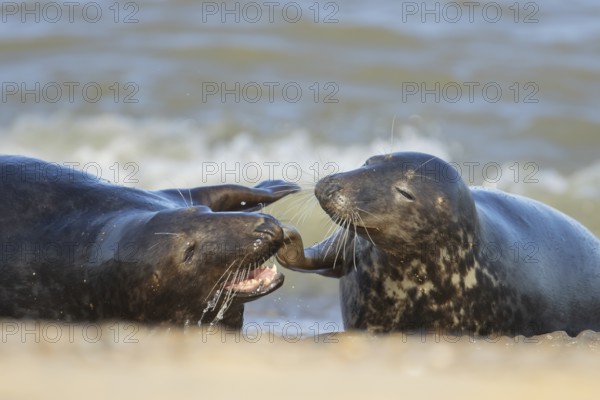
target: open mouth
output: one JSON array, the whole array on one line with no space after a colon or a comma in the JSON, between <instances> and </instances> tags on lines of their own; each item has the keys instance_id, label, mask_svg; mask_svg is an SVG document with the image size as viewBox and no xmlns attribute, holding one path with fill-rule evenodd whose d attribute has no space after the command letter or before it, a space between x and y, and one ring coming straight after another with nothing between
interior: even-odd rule
<instances>
[{"instance_id":1,"label":"open mouth","mask_svg":"<svg viewBox=\"0 0 600 400\"><path fill-rule=\"evenodd\" d=\"M225 288L233 290L236 297L247 298L254 298L262 296L272 292L280 287L284 281L284 275L277 271L277 267L274 263L272 266L263 265L249 271L242 279L236 278L231 281L226 283Z\"/></svg>"}]
</instances>

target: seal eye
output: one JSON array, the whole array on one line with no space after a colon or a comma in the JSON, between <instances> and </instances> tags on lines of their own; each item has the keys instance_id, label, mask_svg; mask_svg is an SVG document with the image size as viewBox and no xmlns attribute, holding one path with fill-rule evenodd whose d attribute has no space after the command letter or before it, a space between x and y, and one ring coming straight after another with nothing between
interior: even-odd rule
<instances>
[{"instance_id":1,"label":"seal eye","mask_svg":"<svg viewBox=\"0 0 600 400\"><path fill-rule=\"evenodd\" d=\"M409 192L401 188L397 187L395 189L404 197L408 200L410 201L414 201L415 197Z\"/></svg>"},{"instance_id":2,"label":"seal eye","mask_svg":"<svg viewBox=\"0 0 600 400\"><path fill-rule=\"evenodd\" d=\"M184 253L183 260L184 263L186 263L190 262L193 257L195 250L195 244L190 244L186 249Z\"/></svg>"}]
</instances>

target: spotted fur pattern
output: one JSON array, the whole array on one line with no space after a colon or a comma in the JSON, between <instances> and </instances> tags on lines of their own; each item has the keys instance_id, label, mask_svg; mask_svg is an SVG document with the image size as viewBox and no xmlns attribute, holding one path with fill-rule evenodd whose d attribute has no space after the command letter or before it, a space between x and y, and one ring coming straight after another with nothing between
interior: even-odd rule
<instances>
[{"instance_id":1,"label":"spotted fur pattern","mask_svg":"<svg viewBox=\"0 0 600 400\"><path fill-rule=\"evenodd\" d=\"M452 180L448 163L430 155L415 153L398 153L370 158L360 169L329 176L318 182L315 192L322 208L343 227L331 238L306 252L307 256L316 254L310 262L311 269L324 275L340 277L342 312L346 328L379 331L441 330L447 333L530 335L559 330L574 334L586 329L600 330L600 241L578 223L559 212L533 200L492 190L468 188L460 178ZM332 248L344 249L335 263L324 255ZM294 268L301 271L303 265L299 263Z\"/></svg>"}]
</instances>

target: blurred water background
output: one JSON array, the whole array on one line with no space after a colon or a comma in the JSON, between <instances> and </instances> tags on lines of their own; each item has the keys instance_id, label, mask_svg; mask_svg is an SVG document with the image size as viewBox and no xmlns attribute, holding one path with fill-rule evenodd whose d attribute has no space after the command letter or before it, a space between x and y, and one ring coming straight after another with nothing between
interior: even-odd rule
<instances>
[{"instance_id":1,"label":"blurred water background","mask_svg":"<svg viewBox=\"0 0 600 400\"><path fill-rule=\"evenodd\" d=\"M594 0L529 2L399 2L395 0L326 2L211 2L150 0L133 2L3 2L0 27L0 80L3 88L0 109L0 152L29 155L57 162L73 162L120 184L152 189L222 183L254 184L268 178L284 178L301 183L308 191L323 174L356 167L373 154L405 150L429 152L455 162L470 185L486 184L540 199L574 217L600 235L600 115L597 102L600 86L600 4ZM248 306L247 321L297 321L309 334L316 320L322 328L341 327L336 281L287 272L285 288ZM309 245L321 239L329 225L314 203L296 198L270 209L276 216L299 227Z\"/></svg>"}]
</instances>

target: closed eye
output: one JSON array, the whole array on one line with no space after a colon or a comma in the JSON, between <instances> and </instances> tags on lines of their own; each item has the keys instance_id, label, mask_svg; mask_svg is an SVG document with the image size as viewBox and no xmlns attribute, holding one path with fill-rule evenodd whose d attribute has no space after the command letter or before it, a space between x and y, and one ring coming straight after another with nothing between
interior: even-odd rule
<instances>
[{"instance_id":1,"label":"closed eye","mask_svg":"<svg viewBox=\"0 0 600 400\"><path fill-rule=\"evenodd\" d=\"M183 260L184 263L187 263L191 261L194 255L195 249L195 244L191 244L191 245L187 247L184 253Z\"/></svg>"},{"instance_id":2,"label":"closed eye","mask_svg":"<svg viewBox=\"0 0 600 400\"><path fill-rule=\"evenodd\" d=\"M396 188L396 189L402 196L411 201L414 201L415 197L409 192L401 188L397 187Z\"/></svg>"}]
</instances>

